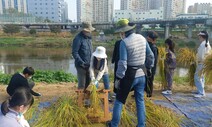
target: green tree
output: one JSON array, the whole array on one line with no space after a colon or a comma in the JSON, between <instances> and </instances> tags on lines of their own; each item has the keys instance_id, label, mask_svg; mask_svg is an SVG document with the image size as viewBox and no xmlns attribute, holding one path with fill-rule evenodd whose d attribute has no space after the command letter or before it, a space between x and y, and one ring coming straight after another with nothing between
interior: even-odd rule
<instances>
[{"instance_id":1,"label":"green tree","mask_svg":"<svg viewBox=\"0 0 212 127\"><path fill-rule=\"evenodd\" d=\"M9 25L4 25L3 28L4 33L14 34L15 33L19 33L21 28L20 26L11 24L7 24Z\"/></svg>"},{"instance_id":2,"label":"green tree","mask_svg":"<svg viewBox=\"0 0 212 127\"><path fill-rule=\"evenodd\" d=\"M32 28L31 28L29 32L31 35L35 35L36 33L36 29Z\"/></svg>"},{"instance_id":3,"label":"green tree","mask_svg":"<svg viewBox=\"0 0 212 127\"><path fill-rule=\"evenodd\" d=\"M48 27L50 27L50 30L51 32L56 34L61 32L61 27L59 26L52 25Z\"/></svg>"}]
</instances>

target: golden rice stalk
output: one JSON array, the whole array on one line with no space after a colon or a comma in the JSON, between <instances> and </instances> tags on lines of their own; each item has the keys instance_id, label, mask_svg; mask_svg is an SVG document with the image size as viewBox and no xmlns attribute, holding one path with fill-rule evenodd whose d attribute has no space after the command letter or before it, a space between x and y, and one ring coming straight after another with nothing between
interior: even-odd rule
<instances>
[{"instance_id":1,"label":"golden rice stalk","mask_svg":"<svg viewBox=\"0 0 212 127\"><path fill-rule=\"evenodd\" d=\"M121 117L120 126L127 127L132 127L136 126L136 121L137 123L136 118L136 117L133 112L130 112L128 111L126 106L123 106L123 111L122 109Z\"/></svg>"},{"instance_id":2,"label":"golden rice stalk","mask_svg":"<svg viewBox=\"0 0 212 127\"><path fill-rule=\"evenodd\" d=\"M146 126L149 127L180 127L183 117L178 115L171 110L167 108L165 108L159 105L154 104L151 100L145 98L146 116ZM127 109L128 107L129 111L135 113L134 116L136 116L136 108L134 100L133 102L127 104ZM135 123L137 123L137 121L136 119L133 119L133 121L135 120ZM133 107L135 108L132 108Z\"/></svg>"},{"instance_id":3,"label":"golden rice stalk","mask_svg":"<svg viewBox=\"0 0 212 127\"><path fill-rule=\"evenodd\" d=\"M194 52L195 51L190 50L192 49L186 48L182 48L178 51L179 53L177 57L177 61L184 66L189 68L188 75L190 87L191 85L193 88L194 84L194 76L196 68L196 56Z\"/></svg>"},{"instance_id":4,"label":"golden rice stalk","mask_svg":"<svg viewBox=\"0 0 212 127\"><path fill-rule=\"evenodd\" d=\"M166 56L166 52L164 47L158 47L158 53L159 51L158 59L159 73L159 74L161 78L161 89L165 89L166 85L166 82L164 68L164 61Z\"/></svg>"},{"instance_id":5,"label":"golden rice stalk","mask_svg":"<svg viewBox=\"0 0 212 127\"><path fill-rule=\"evenodd\" d=\"M205 76L207 80L207 82L212 82L212 54L208 55L204 61L203 66L203 73Z\"/></svg>"},{"instance_id":6,"label":"golden rice stalk","mask_svg":"<svg viewBox=\"0 0 212 127\"><path fill-rule=\"evenodd\" d=\"M71 97L65 96L64 97L60 97L51 107L47 108L44 112L40 114L38 119L34 125L33 127L84 127L85 124L89 125L90 123L90 122L87 118L87 114L85 109L78 106Z\"/></svg>"},{"instance_id":7,"label":"golden rice stalk","mask_svg":"<svg viewBox=\"0 0 212 127\"><path fill-rule=\"evenodd\" d=\"M196 56L194 51L188 48L181 48L180 50L179 48L177 59L178 62L186 67L187 67L196 62Z\"/></svg>"},{"instance_id":8,"label":"golden rice stalk","mask_svg":"<svg viewBox=\"0 0 212 127\"><path fill-rule=\"evenodd\" d=\"M97 92L97 87L94 85L90 85L90 91L91 89L90 98L91 104L89 108L88 109L88 116L90 117L94 117L99 118L104 116L104 114L103 110L101 106L101 101L99 97L98 90Z\"/></svg>"},{"instance_id":9,"label":"golden rice stalk","mask_svg":"<svg viewBox=\"0 0 212 127\"><path fill-rule=\"evenodd\" d=\"M30 108L24 115L25 119L28 120L32 119L36 112L38 112L38 106L40 101L36 99L35 99L34 103Z\"/></svg>"}]
</instances>

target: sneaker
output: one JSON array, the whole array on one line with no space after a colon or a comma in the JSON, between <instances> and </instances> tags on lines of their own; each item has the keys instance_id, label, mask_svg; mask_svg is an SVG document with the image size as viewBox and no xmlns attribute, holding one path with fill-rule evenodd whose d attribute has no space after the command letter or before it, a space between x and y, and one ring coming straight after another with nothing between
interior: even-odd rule
<instances>
[{"instance_id":1,"label":"sneaker","mask_svg":"<svg viewBox=\"0 0 212 127\"><path fill-rule=\"evenodd\" d=\"M106 127L111 127L111 121L107 121L106 123Z\"/></svg>"},{"instance_id":2,"label":"sneaker","mask_svg":"<svg viewBox=\"0 0 212 127\"><path fill-rule=\"evenodd\" d=\"M196 98L200 98L205 97L205 94L201 95L203 94L197 94L193 96Z\"/></svg>"},{"instance_id":3,"label":"sneaker","mask_svg":"<svg viewBox=\"0 0 212 127\"><path fill-rule=\"evenodd\" d=\"M172 93L172 91L170 90L165 90L167 91L162 91L162 94L171 95Z\"/></svg>"}]
</instances>

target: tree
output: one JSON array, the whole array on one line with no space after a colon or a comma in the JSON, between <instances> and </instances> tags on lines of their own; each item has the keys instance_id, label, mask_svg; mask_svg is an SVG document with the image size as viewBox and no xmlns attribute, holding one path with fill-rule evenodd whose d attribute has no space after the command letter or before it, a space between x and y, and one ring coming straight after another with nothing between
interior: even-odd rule
<instances>
[{"instance_id":1,"label":"tree","mask_svg":"<svg viewBox=\"0 0 212 127\"><path fill-rule=\"evenodd\" d=\"M50 30L51 32L56 34L61 32L61 27L59 26L52 25L48 27L50 27Z\"/></svg>"},{"instance_id":2,"label":"tree","mask_svg":"<svg viewBox=\"0 0 212 127\"><path fill-rule=\"evenodd\" d=\"M36 33L36 29L32 28L31 28L29 32L31 35L35 35Z\"/></svg>"},{"instance_id":3,"label":"tree","mask_svg":"<svg viewBox=\"0 0 212 127\"><path fill-rule=\"evenodd\" d=\"M14 34L15 33L19 33L21 28L20 26L11 24L7 24L9 25L4 25L3 28L4 33Z\"/></svg>"}]
</instances>

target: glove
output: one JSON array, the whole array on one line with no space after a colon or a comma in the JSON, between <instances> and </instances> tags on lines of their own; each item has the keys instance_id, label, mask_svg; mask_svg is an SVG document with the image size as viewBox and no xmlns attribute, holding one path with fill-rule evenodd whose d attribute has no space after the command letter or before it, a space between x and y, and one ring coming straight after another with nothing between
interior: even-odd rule
<instances>
[{"instance_id":1,"label":"glove","mask_svg":"<svg viewBox=\"0 0 212 127\"><path fill-rule=\"evenodd\" d=\"M91 64L84 64L84 63L80 65L81 67L85 69L89 69L90 65Z\"/></svg>"},{"instance_id":2,"label":"glove","mask_svg":"<svg viewBox=\"0 0 212 127\"><path fill-rule=\"evenodd\" d=\"M116 89L119 90L120 88L120 79L116 79L114 84Z\"/></svg>"},{"instance_id":3,"label":"glove","mask_svg":"<svg viewBox=\"0 0 212 127\"><path fill-rule=\"evenodd\" d=\"M147 69L147 77L151 77L152 75L151 69Z\"/></svg>"},{"instance_id":4,"label":"glove","mask_svg":"<svg viewBox=\"0 0 212 127\"><path fill-rule=\"evenodd\" d=\"M98 89L98 81L96 80L92 80L92 84L95 85Z\"/></svg>"}]
</instances>

